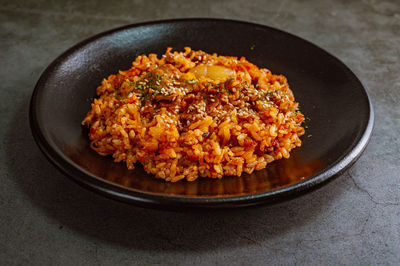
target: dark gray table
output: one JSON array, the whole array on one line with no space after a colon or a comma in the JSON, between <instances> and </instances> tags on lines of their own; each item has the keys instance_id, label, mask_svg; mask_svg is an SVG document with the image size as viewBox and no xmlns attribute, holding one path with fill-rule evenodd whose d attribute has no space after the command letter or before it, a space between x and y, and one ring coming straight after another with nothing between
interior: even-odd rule
<instances>
[{"instance_id":1,"label":"dark gray table","mask_svg":"<svg viewBox=\"0 0 400 266\"><path fill-rule=\"evenodd\" d=\"M236 265L263 264L395 264L400 264L400 82L400 4L399 0L385 1L241 1L127 1L12 1L3 1L0 5L0 78L1 82L0 121L1 142L0 147L0 264L64 265L189 264L232 264ZM366 85L374 103L376 114L375 130L366 151L354 166L333 182L315 192L285 203L253 209L219 213L200 214L174 213L137 208L109 200L85 190L60 174L43 156L32 139L28 123L28 105L33 88L42 71L57 56L75 43L92 35L121 25L151 20L178 17L213 17L237 19L269 25L297 35L317 44L341 59L353 70Z\"/></svg>"}]
</instances>

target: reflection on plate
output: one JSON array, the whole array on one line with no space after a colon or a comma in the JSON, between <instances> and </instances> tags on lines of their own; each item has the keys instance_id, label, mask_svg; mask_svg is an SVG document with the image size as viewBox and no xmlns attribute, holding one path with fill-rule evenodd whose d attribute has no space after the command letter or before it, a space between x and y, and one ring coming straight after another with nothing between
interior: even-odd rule
<instances>
[{"instance_id":1,"label":"reflection on plate","mask_svg":"<svg viewBox=\"0 0 400 266\"><path fill-rule=\"evenodd\" d=\"M38 145L51 162L75 181L107 196L135 204L154 207L179 209L188 208L228 208L275 202L290 198L312 190L327 182L349 167L361 154L368 142L373 126L373 112L371 103L364 87L354 74L339 60L311 43L287 33L266 26L229 20L205 19L183 19L131 25L97 35L75 46L56 59L45 71L36 85L31 101L30 118L32 132ZM306 134L302 137L303 145L291 152L291 157L274 162L263 170L237 177L225 177L220 180L201 179L191 182L168 183L150 176L138 164L135 170L129 172L123 164L114 163L110 157L101 157L90 149L86 130L79 126L89 107L88 99L95 96L95 90L102 78L122 69L128 69L133 59L139 54L162 53L168 45L179 51L185 46L223 55L244 56L256 65L270 69L273 73L285 75L300 107L301 112L308 118L306 122Z\"/></svg>"}]
</instances>

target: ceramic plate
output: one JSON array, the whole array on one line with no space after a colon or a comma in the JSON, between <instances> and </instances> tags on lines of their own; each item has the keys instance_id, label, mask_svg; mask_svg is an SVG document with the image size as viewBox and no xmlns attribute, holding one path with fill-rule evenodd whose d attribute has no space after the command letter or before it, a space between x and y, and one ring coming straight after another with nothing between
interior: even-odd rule
<instances>
[{"instance_id":1,"label":"ceramic plate","mask_svg":"<svg viewBox=\"0 0 400 266\"><path fill-rule=\"evenodd\" d=\"M210 19L184 19L152 22L126 26L97 35L78 44L61 55L44 71L33 92L30 109L30 122L33 135L37 143L49 160L68 176L79 183L104 195L133 204L166 209L231 208L270 203L289 199L319 187L345 170L359 157L367 144L373 128L373 109L365 88L353 72L339 60L314 44L288 33L266 26L230 20ZM168 45L179 51L188 45L194 49L222 55L243 56L260 67L271 69L272 73L285 75L303 114L307 117L306 124L306 134L302 137L303 145L293 150L289 159L283 159L268 165L266 169L237 177L225 177L220 180L200 178L193 182L182 181L175 183L169 183L147 174L138 163L135 170L128 171L123 163L114 163L111 157L102 157L90 149L87 129L80 125L90 107L90 98L95 97L95 90L103 78L122 70L130 68L132 62L138 55L152 53L163 54Z\"/></svg>"}]
</instances>

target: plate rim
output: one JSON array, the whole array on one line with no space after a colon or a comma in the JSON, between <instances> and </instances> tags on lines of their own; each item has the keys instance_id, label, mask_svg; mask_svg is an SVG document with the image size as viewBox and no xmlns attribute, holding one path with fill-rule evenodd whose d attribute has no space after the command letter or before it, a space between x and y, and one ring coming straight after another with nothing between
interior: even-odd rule
<instances>
[{"instance_id":1,"label":"plate rim","mask_svg":"<svg viewBox=\"0 0 400 266\"><path fill-rule=\"evenodd\" d=\"M313 43L291 33L265 25L244 21L228 19L212 18L178 18L176 19L156 20L130 24L118 27L96 34L77 43L63 52L46 67L35 86L31 98L29 109L29 122L32 134L38 147L51 163L65 175L81 185L105 196L125 202L141 206L165 209L222 209L244 207L255 205L274 203L290 199L312 191L333 180L350 167L361 155L365 149L371 137L374 125L374 109L366 86L347 65L335 56ZM121 31L146 26L172 23L201 22L201 21L245 24L269 29L303 41L324 52L345 68L361 85L368 103L369 110L368 122L359 139L349 152L331 164L328 168L315 174L304 180L288 186L265 192L252 194L229 196L194 196L170 195L141 191L119 185L96 176L82 168L51 146L42 132L37 117L37 95L54 68L64 60L86 45L96 40Z\"/></svg>"}]
</instances>

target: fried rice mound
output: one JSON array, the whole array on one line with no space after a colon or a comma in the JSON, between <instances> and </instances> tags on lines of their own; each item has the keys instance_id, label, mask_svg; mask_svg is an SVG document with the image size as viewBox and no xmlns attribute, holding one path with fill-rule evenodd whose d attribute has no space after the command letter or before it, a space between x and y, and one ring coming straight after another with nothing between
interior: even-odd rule
<instances>
[{"instance_id":1,"label":"fried rice mound","mask_svg":"<svg viewBox=\"0 0 400 266\"><path fill-rule=\"evenodd\" d=\"M268 164L283 157L289 158L289 153L293 148L301 146L300 136L305 133L302 124L304 117L300 111L285 77L273 74L267 69L256 66L243 57L221 56L200 51L195 51L188 47L182 52L173 51L170 46L160 58L155 54L139 55L128 70L119 72L104 79L97 89L97 96L91 104L91 108L81 124L90 128L91 148L101 155L112 155L116 163L124 161L129 169L134 169L136 162L140 162L146 171L159 178L174 182L184 179L192 181L199 177L220 178L225 175L236 176L265 168Z\"/></svg>"}]
</instances>

